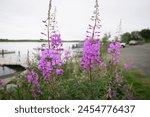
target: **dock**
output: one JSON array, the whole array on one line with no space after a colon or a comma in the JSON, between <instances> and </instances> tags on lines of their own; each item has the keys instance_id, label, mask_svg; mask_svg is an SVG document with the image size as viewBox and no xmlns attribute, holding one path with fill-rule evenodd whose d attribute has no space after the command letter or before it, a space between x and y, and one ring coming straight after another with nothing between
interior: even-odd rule
<instances>
[{"instance_id":1,"label":"dock","mask_svg":"<svg viewBox=\"0 0 150 117\"><path fill-rule=\"evenodd\" d=\"M14 66L19 67L23 67L25 69L29 68L28 67L27 63L25 62L27 61L16 61L15 59L1 58L0 59L0 66L4 66L13 67L13 66L16 67Z\"/></svg>"}]
</instances>

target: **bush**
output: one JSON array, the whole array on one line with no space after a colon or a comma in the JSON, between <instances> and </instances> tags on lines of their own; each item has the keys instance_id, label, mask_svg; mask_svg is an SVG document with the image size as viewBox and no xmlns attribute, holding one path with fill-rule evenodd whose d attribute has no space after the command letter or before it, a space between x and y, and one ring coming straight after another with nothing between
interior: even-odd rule
<instances>
[{"instance_id":1,"label":"bush","mask_svg":"<svg viewBox=\"0 0 150 117\"><path fill-rule=\"evenodd\" d=\"M34 64L33 68L38 74L40 78L39 82L40 84L40 91L43 93L39 93L38 90L35 90L35 94L33 94L32 89L36 87L33 83L29 83L26 77L28 76L24 75L19 78L21 79L16 79L5 85L1 91L0 92L0 99L17 99L21 100L36 99L43 99L45 100L50 99L55 100L57 99L62 100L70 99L74 100L81 99L87 100L92 99L100 99L104 100L109 99L128 99L128 95L132 95L132 90L130 90L130 86L128 86L128 84L122 74L122 70L118 67L115 65L110 64L109 60L106 61L107 67L102 67L96 66L96 68L93 72L93 81L91 82L87 74L85 74L82 70L80 66L80 62L79 60L73 61L72 59L68 59L66 63L63 66L64 74L62 75L57 75L55 80L50 79L50 80L45 81L43 78L41 71L38 70L36 63ZM17 85L12 90L8 90L7 87L8 84L13 84Z\"/></svg>"}]
</instances>

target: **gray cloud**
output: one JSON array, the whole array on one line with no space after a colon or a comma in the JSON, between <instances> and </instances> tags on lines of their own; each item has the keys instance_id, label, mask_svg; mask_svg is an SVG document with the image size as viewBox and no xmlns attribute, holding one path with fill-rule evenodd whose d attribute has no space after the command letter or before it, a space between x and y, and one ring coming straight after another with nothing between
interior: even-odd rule
<instances>
[{"instance_id":1,"label":"gray cloud","mask_svg":"<svg viewBox=\"0 0 150 117\"><path fill-rule=\"evenodd\" d=\"M37 39L41 38L40 32L44 29L44 27L41 21L46 18L47 14L48 4L49 0L0 0L0 37L3 38L8 38L23 39L30 38ZM150 9L149 4L150 6L150 1L148 0L99 0L100 7L101 21L102 24L101 33L110 32L113 34L118 30L119 20L121 19L123 20L122 27L122 32L137 30L150 27L150 12L149 14ZM87 26L89 22L90 17L92 14L95 0L53 0L53 5L57 7L57 19L59 26L60 31L64 40L67 39L84 39Z\"/></svg>"}]
</instances>

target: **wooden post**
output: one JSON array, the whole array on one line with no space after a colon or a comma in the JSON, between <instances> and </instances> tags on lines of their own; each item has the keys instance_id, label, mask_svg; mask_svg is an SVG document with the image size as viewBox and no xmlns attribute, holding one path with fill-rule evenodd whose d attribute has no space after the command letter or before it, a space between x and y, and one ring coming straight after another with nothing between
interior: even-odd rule
<instances>
[{"instance_id":1,"label":"wooden post","mask_svg":"<svg viewBox=\"0 0 150 117\"><path fill-rule=\"evenodd\" d=\"M4 58L4 50L2 48L2 58Z\"/></svg>"}]
</instances>

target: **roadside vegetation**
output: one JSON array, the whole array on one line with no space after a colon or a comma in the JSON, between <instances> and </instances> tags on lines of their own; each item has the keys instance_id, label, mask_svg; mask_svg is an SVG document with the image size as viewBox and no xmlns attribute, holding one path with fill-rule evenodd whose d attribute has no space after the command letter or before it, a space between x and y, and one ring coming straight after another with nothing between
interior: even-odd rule
<instances>
[{"instance_id":1,"label":"roadside vegetation","mask_svg":"<svg viewBox=\"0 0 150 117\"><path fill-rule=\"evenodd\" d=\"M126 78L128 82L132 87L132 88L134 91L134 93L135 99L140 100L150 100L150 76L146 75L140 71L138 71L138 70L134 68L130 70L131 71L125 72L123 73L125 78Z\"/></svg>"}]
</instances>

